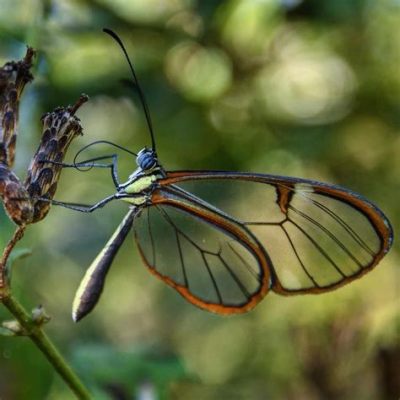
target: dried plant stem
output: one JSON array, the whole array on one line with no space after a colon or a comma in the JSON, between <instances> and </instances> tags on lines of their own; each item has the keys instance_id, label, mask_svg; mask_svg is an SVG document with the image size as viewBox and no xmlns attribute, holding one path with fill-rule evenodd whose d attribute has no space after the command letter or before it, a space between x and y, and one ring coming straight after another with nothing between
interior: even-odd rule
<instances>
[{"instance_id":1,"label":"dried plant stem","mask_svg":"<svg viewBox=\"0 0 400 400\"><path fill-rule=\"evenodd\" d=\"M32 317L12 295L6 275L6 264L10 254L17 243L23 236L26 226L21 226L16 229L13 236L5 248L2 256L0 260L0 300L11 313L19 323L22 329L23 334L31 339L45 356L64 381L76 395L77 399L84 400L92 399L90 394L78 377L73 371L43 330L42 324L34 321Z\"/></svg>"},{"instance_id":2,"label":"dried plant stem","mask_svg":"<svg viewBox=\"0 0 400 400\"><path fill-rule=\"evenodd\" d=\"M13 236L8 243L3 252L3 254L0 260L0 299L7 296L9 289L6 274L6 267L7 261L13 249L19 240L21 240L24 234L26 227L27 226L23 225L18 227L15 231Z\"/></svg>"},{"instance_id":3,"label":"dried plant stem","mask_svg":"<svg viewBox=\"0 0 400 400\"><path fill-rule=\"evenodd\" d=\"M35 344L45 356L64 381L75 394L78 399L85 400L91 399L91 396L78 377L73 371L59 352L43 330L41 326L34 322L29 314L11 294L2 299L3 303L21 325L24 330L24 332Z\"/></svg>"}]
</instances>

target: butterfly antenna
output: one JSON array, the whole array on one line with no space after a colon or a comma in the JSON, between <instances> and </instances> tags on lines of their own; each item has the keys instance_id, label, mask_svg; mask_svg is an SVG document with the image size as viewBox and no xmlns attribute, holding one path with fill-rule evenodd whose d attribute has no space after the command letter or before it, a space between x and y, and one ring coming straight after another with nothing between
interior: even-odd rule
<instances>
[{"instance_id":1,"label":"butterfly antenna","mask_svg":"<svg viewBox=\"0 0 400 400\"><path fill-rule=\"evenodd\" d=\"M103 31L108 34L118 43L122 50L130 67L134 82L137 88L140 99L145 115L151 138L152 146L152 150L156 153L156 147L153 129L148 106L143 93L140 86L134 69L127 52L121 40L117 34L110 29L104 28Z\"/></svg>"},{"instance_id":2,"label":"butterfly antenna","mask_svg":"<svg viewBox=\"0 0 400 400\"><path fill-rule=\"evenodd\" d=\"M87 170L85 170L79 167L78 164L77 160L81 153L83 152L90 147L91 147L98 144L107 144L113 146L130 154L136 157L137 157L137 154L124 147L110 141L104 140L99 140L88 144L83 147L75 154L74 158L73 163L76 169L81 171L85 171L89 170L93 168L93 165L89 166Z\"/></svg>"}]
</instances>

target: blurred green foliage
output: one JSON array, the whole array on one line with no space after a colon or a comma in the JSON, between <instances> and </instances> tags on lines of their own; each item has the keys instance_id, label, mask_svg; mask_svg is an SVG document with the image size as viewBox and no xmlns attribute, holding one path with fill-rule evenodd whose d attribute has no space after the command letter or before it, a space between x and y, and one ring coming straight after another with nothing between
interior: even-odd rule
<instances>
[{"instance_id":1,"label":"blurred green foliage","mask_svg":"<svg viewBox=\"0 0 400 400\"><path fill-rule=\"evenodd\" d=\"M21 108L16 170L22 178L40 138L40 115L56 106L74 102L83 91L92 98L79 112L85 135L73 143L68 159L86 143L107 138L136 152L149 142L143 114L131 88L120 80L129 77L128 66L114 42L100 31L107 26L120 34L132 58L152 112L160 158L167 169L227 169L292 175L332 182L354 189L379 205L391 220L395 229L399 226L400 201L400 5L399 1L233 0L219 2L187 0L0 0L0 63L23 57L25 43L38 49L34 83L27 88ZM76 326L69 318L72 299L84 270L118 224L127 208L117 202L89 216L54 207L45 221L29 228L21 247L31 249L32 256L15 262L13 269L13 291L26 306L44 305L53 318L47 330L99 399L114 398L203 399L398 399L400 392L399 252L396 245L375 271L347 287L325 295L284 298L271 294L252 313L225 319L196 309L147 273L140 260L133 241L128 240L114 263L101 301L93 314ZM6 399L71 399L71 394L28 339L0 337L0 397ZM64 171L56 198L60 200L91 203L114 191L108 172ZM8 240L13 228L2 211L0 218L2 244ZM124 155L119 166L124 178L133 170L133 161ZM87 156L107 154L109 148L95 147ZM10 318L4 310L0 310L2 319Z\"/></svg>"}]
</instances>

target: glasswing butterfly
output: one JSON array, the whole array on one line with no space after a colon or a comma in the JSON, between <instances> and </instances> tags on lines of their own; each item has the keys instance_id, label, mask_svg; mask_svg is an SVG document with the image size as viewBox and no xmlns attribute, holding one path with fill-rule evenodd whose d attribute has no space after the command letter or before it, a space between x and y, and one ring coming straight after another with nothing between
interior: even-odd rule
<instances>
[{"instance_id":1,"label":"glasswing butterfly","mask_svg":"<svg viewBox=\"0 0 400 400\"><path fill-rule=\"evenodd\" d=\"M84 147L77 154L73 164L61 164L65 167L89 167L110 168L116 193L91 206L55 201L51 203L83 212L91 212L116 199L129 203L129 211L108 242L87 270L75 297L73 308L73 320L78 321L94 308L102 292L106 275L119 248L132 228L141 257L150 272L173 288L191 303L203 309L220 314L231 314L249 311L270 291L283 295L324 293L349 283L373 269L389 250L394 239L390 223L380 209L359 194L338 186L305 179L263 174L222 171L168 171L159 163L149 111L143 94L123 43L114 32L104 29L120 46L128 62L145 114L152 142L151 148L144 148L137 154L108 141L98 141ZM124 150L136 157L137 168L125 183L120 183L117 171L117 155L99 157L76 163L77 156L88 147L98 143L107 143Z\"/></svg>"}]
</instances>

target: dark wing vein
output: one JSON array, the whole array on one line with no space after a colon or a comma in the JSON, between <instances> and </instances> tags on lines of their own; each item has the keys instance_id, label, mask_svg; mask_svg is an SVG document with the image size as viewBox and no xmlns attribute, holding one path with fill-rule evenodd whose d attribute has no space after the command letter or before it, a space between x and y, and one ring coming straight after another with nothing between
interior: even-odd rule
<instances>
[{"instance_id":1,"label":"dark wing vein","mask_svg":"<svg viewBox=\"0 0 400 400\"><path fill-rule=\"evenodd\" d=\"M175 230L181 235L191 244L197 249L200 251L203 251L208 252L204 250L194 241L180 229L176 226L176 225L172 220L172 219L164 209L160 207L156 206L156 207L160 212L161 214L165 219L173 228ZM212 254L214 253L209 253Z\"/></svg>"},{"instance_id":2,"label":"dark wing vein","mask_svg":"<svg viewBox=\"0 0 400 400\"><path fill-rule=\"evenodd\" d=\"M219 302L219 304L223 304L223 302L221 294L214 276L211 270L207 260L204 252L200 250L201 254L201 256L208 272L210 278L213 284L214 289L217 295Z\"/></svg>"},{"instance_id":3,"label":"dark wing vein","mask_svg":"<svg viewBox=\"0 0 400 400\"><path fill-rule=\"evenodd\" d=\"M306 197L309 201L326 213L332 217L340 226L342 226L349 235L367 252L373 257L375 256L375 255L372 249L365 242L342 218L327 207L319 202L310 198Z\"/></svg>"},{"instance_id":4,"label":"dark wing vein","mask_svg":"<svg viewBox=\"0 0 400 400\"><path fill-rule=\"evenodd\" d=\"M316 287L320 287L319 285L313 277L309 272L301 259L295 246L289 234L284 226L285 225L281 225L283 231L295 255L304 272L307 276L313 283Z\"/></svg>"},{"instance_id":5,"label":"dark wing vein","mask_svg":"<svg viewBox=\"0 0 400 400\"><path fill-rule=\"evenodd\" d=\"M259 282L261 282L261 278L259 274L255 271L237 251L229 242L227 244L228 246L231 250L239 259L253 277Z\"/></svg>"},{"instance_id":6,"label":"dark wing vein","mask_svg":"<svg viewBox=\"0 0 400 400\"><path fill-rule=\"evenodd\" d=\"M147 221L148 229L150 240L152 251L152 261L153 261L152 265L156 266L156 252L154 240L152 231L151 227L150 216L150 210L151 209L147 208Z\"/></svg>"},{"instance_id":7,"label":"dark wing vein","mask_svg":"<svg viewBox=\"0 0 400 400\"><path fill-rule=\"evenodd\" d=\"M207 254L218 257L224 266L243 294L247 299L251 298L250 294L240 280L233 270L232 270L219 252L212 252L201 247L178 227L176 225L166 211L162 208L156 206L161 213L161 214L165 219L173 228L177 233L183 237L199 251L202 257L204 263L211 279L218 298L222 305L222 300L219 288L206 259L204 254ZM256 280L259 282L259 279Z\"/></svg>"},{"instance_id":8,"label":"dark wing vein","mask_svg":"<svg viewBox=\"0 0 400 400\"><path fill-rule=\"evenodd\" d=\"M305 235L305 236L314 246L326 259L334 268L343 278L346 278L346 276L340 269L323 248L316 242L314 238L313 238L300 226L295 222L292 220L287 220L291 223Z\"/></svg>"},{"instance_id":9,"label":"dark wing vein","mask_svg":"<svg viewBox=\"0 0 400 400\"><path fill-rule=\"evenodd\" d=\"M250 299L251 297L250 293L249 293L240 280L237 276L231 269L227 263L222 256L223 255L217 254L217 256L220 260L221 262L226 268L229 273L236 283L243 294L247 299Z\"/></svg>"},{"instance_id":10,"label":"dark wing vein","mask_svg":"<svg viewBox=\"0 0 400 400\"><path fill-rule=\"evenodd\" d=\"M184 279L184 286L187 287L188 287L188 281L185 264L184 263L183 254L179 237L178 231L174 228L175 235L177 243L179 255L181 266L182 272Z\"/></svg>"},{"instance_id":11,"label":"dark wing vein","mask_svg":"<svg viewBox=\"0 0 400 400\"><path fill-rule=\"evenodd\" d=\"M313 218L294 207L290 205L289 208L318 228L335 242L361 269L362 265L359 261L341 241L326 228L321 224L314 220Z\"/></svg>"}]
</instances>

